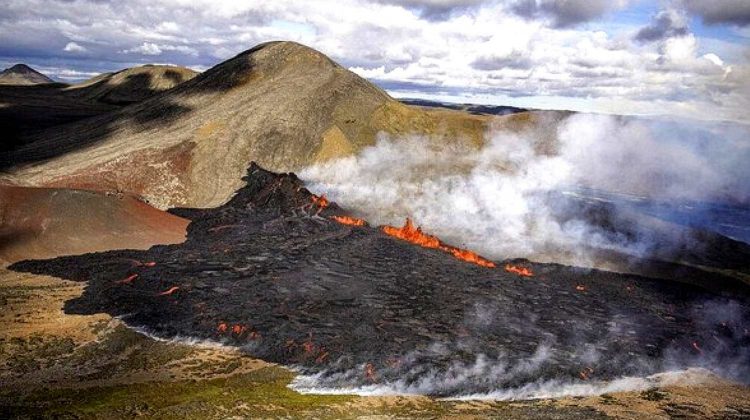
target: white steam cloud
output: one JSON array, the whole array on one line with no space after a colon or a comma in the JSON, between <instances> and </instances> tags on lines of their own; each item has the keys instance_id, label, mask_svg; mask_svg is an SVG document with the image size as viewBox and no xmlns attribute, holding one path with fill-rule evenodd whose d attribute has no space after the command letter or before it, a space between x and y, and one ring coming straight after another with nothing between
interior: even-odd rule
<instances>
[{"instance_id":1,"label":"white steam cloud","mask_svg":"<svg viewBox=\"0 0 750 420\"><path fill-rule=\"evenodd\" d=\"M715 377L712 372L701 368L689 368L689 369L664 372L644 377L625 377L609 381L574 382L570 381L550 380L528 383L518 387L492 391L485 393L458 395L446 398L448 400L492 400L496 401L542 399L588 396L620 392L640 391L673 385L687 386L698 385L713 380ZM314 375L298 375L290 385L290 389L306 394L378 396L421 395L423 390L402 382L396 382L348 387L329 387L320 385L325 375L318 374ZM443 376L426 378L422 384L431 386L426 390L431 391L440 386L440 382L445 380L454 381L455 378Z\"/></svg>"},{"instance_id":2,"label":"white steam cloud","mask_svg":"<svg viewBox=\"0 0 750 420\"><path fill-rule=\"evenodd\" d=\"M685 122L626 119L607 116L576 114L562 120L544 118L535 128L516 133L497 129L487 133L484 146L478 148L459 141L447 142L412 135L395 139L382 134L376 144L357 155L306 168L301 174L313 191L324 193L344 207L358 213L373 224L401 224L406 216L411 217L428 231L454 244L472 249L493 258L525 257L540 260L592 265L588 250L592 248L613 250L639 256L650 246L643 237L629 238L615 231L604 231L601 226L565 209L573 196L582 201L579 188L583 187L626 194L633 200L717 200L746 203L750 201L750 169L744 164L750 157L750 147L746 140L750 130L740 126L696 126Z\"/></svg>"}]
</instances>

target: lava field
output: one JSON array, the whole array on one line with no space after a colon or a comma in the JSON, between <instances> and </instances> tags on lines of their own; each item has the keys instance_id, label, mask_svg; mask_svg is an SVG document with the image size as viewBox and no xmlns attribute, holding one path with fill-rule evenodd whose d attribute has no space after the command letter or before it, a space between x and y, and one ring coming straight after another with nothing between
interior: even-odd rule
<instances>
[{"instance_id":1,"label":"lava field","mask_svg":"<svg viewBox=\"0 0 750 420\"><path fill-rule=\"evenodd\" d=\"M693 285L608 272L521 260L492 261L443 243L414 227L382 229L355 219L337 205L309 192L294 174L273 174L253 164L244 180L248 183L226 204L214 209L176 209L172 212L190 219L188 238L183 244L156 246L146 251L124 250L15 263L12 270L52 275L89 284L81 297L66 303L66 314L108 313L161 338L192 337L241 347L254 357L293 366L316 377L321 387L348 387L398 383L403 390L443 396L490 392L544 381L589 382L697 365L726 370L732 376L747 381L750 349L750 303L745 295L723 296Z\"/></svg>"}]
</instances>

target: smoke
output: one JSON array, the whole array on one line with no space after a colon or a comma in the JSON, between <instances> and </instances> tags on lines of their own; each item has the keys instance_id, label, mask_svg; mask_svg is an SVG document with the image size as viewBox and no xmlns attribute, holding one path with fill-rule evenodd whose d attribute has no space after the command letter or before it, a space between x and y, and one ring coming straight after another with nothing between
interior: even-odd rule
<instances>
[{"instance_id":1,"label":"smoke","mask_svg":"<svg viewBox=\"0 0 750 420\"><path fill-rule=\"evenodd\" d=\"M571 181L593 188L624 193L662 200L723 201L739 202L746 205L750 203L750 184L747 180L750 170L745 163L750 154L750 146L746 141L750 129L739 125L703 123L685 120L651 120L589 115L577 115L570 118L559 129L562 157L575 168Z\"/></svg>"},{"instance_id":2,"label":"smoke","mask_svg":"<svg viewBox=\"0 0 750 420\"><path fill-rule=\"evenodd\" d=\"M170 344L174 344L206 349L219 349L229 351L234 350L234 347L218 341L186 335L176 335L165 338L152 330L141 326L135 326L128 324L126 324L130 329L143 336L155 341ZM126 323L127 316L119 316L115 318Z\"/></svg>"},{"instance_id":3,"label":"smoke","mask_svg":"<svg viewBox=\"0 0 750 420\"><path fill-rule=\"evenodd\" d=\"M496 390L484 393L457 395L445 398L449 400L493 400L498 401L540 399L589 396L620 392L640 391L673 385L688 386L698 385L711 381L714 377L711 372L700 368L689 368L689 369L664 372L644 377L624 377L609 381L574 382L570 381L552 380L532 382L515 388ZM331 395L388 396L411 395L422 395L418 390L402 382L395 382L384 384L376 384L353 387L340 387L336 388L320 386L322 374L314 375L298 375L290 385L291 389L301 393Z\"/></svg>"},{"instance_id":4,"label":"smoke","mask_svg":"<svg viewBox=\"0 0 750 420\"><path fill-rule=\"evenodd\" d=\"M478 303L465 316L465 328L474 332L468 336L451 342L433 343L426 348L416 349L371 369L372 377L365 376L367 364L352 366L345 357L330 365L323 371L299 367L299 374L290 386L298 392L322 394L391 395L429 395L453 399L478 399L511 400L596 395L614 392L636 391L675 384L691 385L720 376L744 383L750 382L750 337L747 308L735 301L710 300L693 303L689 315L697 329L667 343L663 349L641 341L633 347L624 343L636 337L647 337L651 331L635 317L622 314L613 316L608 323L586 322L576 318L573 329L545 328L532 317L521 314L515 316L503 313L501 307L487 303ZM501 348L487 347L473 335L498 329L516 330L513 341ZM538 344L527 351L521 349L524 337L533 337Z\"/></svg>"},{"instance_id":5,"label":"smoke","mask_svg":"<svg viewBox=\"0 0 750 420\"><path fill-rule=\"evenodd\" d=\"M525 131L504 130L501 123L486 133L483 146L418 136L391 137L380 134L376 144L353 156L309 167L300 173L309 188L330 198L372 224L400 225L406 216L445 241L495 259L519 257L593 267L603 266L598 259L601 250L633 256L678 260L672 253L684 248L698 254L715 246L716 236L698 235L693 227L723 232L720 227L731 223L733 232L750 231L750 142L750 128L734 124L631 118L578 114L561 119L545 115ZM557 397L645 389L700 376L694 368L705 368L723 376L744 382L750 381L750 337L746 307L731 301L696 301L688 315L695 330L666 342L654 339L653 323L636 312L612 312L607 323L576 317L574 326L564 328L535 319L533 313L515 311L513 304L498 305L478 300L473 310L463 316L469 337L417 350L401 358L397 366L378 370L378 381L363 380L363 367L341 366L313 374L303 371L292 386L298 391L320 393L352 393L365 395L424 394L463 398L518 399ZM499 348L488 348L470 336L494 335L515 338ZM714 209L721 208L723 220L715 219ZM536 349L522 347L522 343L539 343ZM719 252L721 260L734 258Z\"/></svg>"},{"instance_id":6,"label":"smoke","mask_svg":"<svg viewBox=\"0 0 750 420\"><path fill-rule=\"evenodd\" d=\"M592 265L590 249L602 249L642 256L657 247L653 224L637 227L646 217L633 217L618 207L609 192L618 193L613 198L631 202L671 202L716 201L745 204L750 202L750 166L744 164L750 157L750 146L745 140L750 130L742 126L576 114L562 120L542 118L536 126L520 132L492 128L485 136L485 144L478 148L459 141L446 141L417 136L393 138L380 134L376 144L357 155L306 168L301 174L313 191L320 192L375 224L401 224L406 216L411 217L428 231L456 245L472 249L493 258L527 257L538 260ZM676 236L674 229L661 227L665 236ZM668 241L683 241L685 235L681 233Z\"/></svg>"}]
</instances>

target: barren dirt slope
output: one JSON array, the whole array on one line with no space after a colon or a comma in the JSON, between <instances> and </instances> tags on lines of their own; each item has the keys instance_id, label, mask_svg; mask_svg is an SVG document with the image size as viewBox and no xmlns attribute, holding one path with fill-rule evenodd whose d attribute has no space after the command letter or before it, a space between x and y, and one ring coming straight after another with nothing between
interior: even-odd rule
<instances>
[{"instance_id":1,"label":"barren dirt slope","mask_svg":"<svg viewBox=\"0 0 750 420\"><path fill-rule=\"evenodd\" d=\"M153 208L128 195L120 194L106 194L87 191L41 188L0 186L0 264L31 258L45 258L122 248L146 249L155 244L164 243L178 243L184 240L187 220Z\"/></svg>"}]
</instances>

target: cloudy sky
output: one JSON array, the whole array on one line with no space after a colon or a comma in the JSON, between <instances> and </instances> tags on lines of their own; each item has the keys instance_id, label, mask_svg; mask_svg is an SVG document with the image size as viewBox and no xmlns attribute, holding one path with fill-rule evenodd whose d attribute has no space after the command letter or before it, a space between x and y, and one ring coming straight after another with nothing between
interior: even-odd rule
<instances>
[{"instance_id":1,"label":"cloudy sky","mask_svg":"<svg viewBox=\"0 0 750 420\"><path fill-rule=\"evenodd\" d=\"M103 72L148 63L169 63L204 70L265 40L294 40L316 48L399 97L417 97L456 101L629 114L666 114L689 117L750 122L750 0L406 0L260 1L214 0L3 0L0 4L0 68L23 61L59 80L73 82Z\"/></svg>"}]
</instances>

